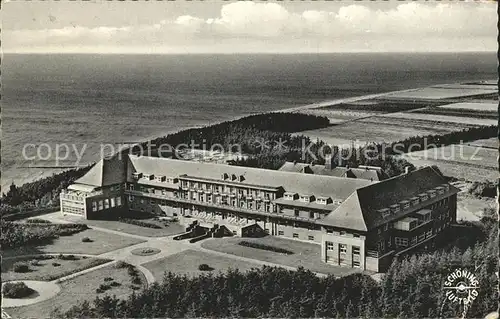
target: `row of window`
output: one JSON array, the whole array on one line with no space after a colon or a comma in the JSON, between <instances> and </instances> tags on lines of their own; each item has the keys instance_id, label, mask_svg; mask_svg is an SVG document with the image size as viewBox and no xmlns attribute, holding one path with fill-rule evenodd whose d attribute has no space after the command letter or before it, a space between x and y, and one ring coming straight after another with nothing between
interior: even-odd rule
<instances>
[{"instance_id":1,"label":"row of window","mask_svg":"<svg viewBox=\"0 0 500 319\"><path fill-rule=\"evenodd\" d=\"M62 211L65 213L69 213L82 215L84 213L84 209L82 208L75 207L64 205L62 207Z\"/></svg>"},{"instance_id":2,"label":"row of window","mask_svg":"<svg viewBox=\"0 0 500 319\"><path fill-rule=\"evenodd\" d=\"M122 206L121 197L114 197L112 198L108 198L101 200L92 202L92 210L93 212L100 211L104 209L108 209L110 208Z\"/></svg>"},{"instance_id":3,"label":"row of window","mask_svg":"<svg viewBox=\"0 0 500 319\"><path fill-rule=\"evenodd\" d=\"M185 189L194 189L220 193L237 194L243 196L261 197L272 200L275 199L275 195L273 192L269 192L257 189L239 188L234 186L226 185L219 185L199 182L187 181L182 181L181 186Z\"/></svg>"},{"instance_id":4,"label":"row of window","mask_svg":"<svg viewBox=\"0 0 500 319\"><path fill-rule=\"evenodd\" d=\"M308 235L308 240L313 241L315 240L315 237L312 235ZM299 234L298 233L294 233L293 232L292 237L297 239L299 238ZM278 232L279 237L280 236L284 236L284 231L280 230Z\"/></svg>"}]
</instances>

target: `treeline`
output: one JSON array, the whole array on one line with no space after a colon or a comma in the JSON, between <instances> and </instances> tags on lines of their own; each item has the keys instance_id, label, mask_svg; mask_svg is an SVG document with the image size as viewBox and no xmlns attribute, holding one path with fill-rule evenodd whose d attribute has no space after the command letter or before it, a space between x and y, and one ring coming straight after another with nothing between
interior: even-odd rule
<instances>
[{"instance_id":1,"label":"treeline","mask_svg":"<svg viewBox=\"0 0 500 319\"><path fill-rule=\"evenodd\" d=\"M0 199L0 216L30 211L35 209L59 205L59 195L60 191L70 185L77 179L84 175L92 166L65 171L60 173L18 186L12 184L7 193L3 193Z\"/></svg>"},{"instance_id":2,"label":"treeline","mask_svg":"<svg viewBox=\"0 0 500 319\"><path fill-rule=\"evenodd\" d=\"M454 116L469 117L473 118L490 119L498 119L498 114L496 111L482 110L478 110L451 108L441 108L435 107L437 108L429 108L421 110L416 110L414 113L443 115Z\"/></svg>"},{"instance_id":3,"label":"treeline","mask_svg":"<svg viewBox=\"0 0 500 319\"><path fill-rule=\"evenodd\" d=\"M250 154L255 154L271 147L279 141L283 141L287 146L296 147L300 145L300 140L292 137L290 133L326 127L330 124L328 118L319 116L296 113L270 113L249 116L239 119L203 127L184 130L162 137L150 141L151 145L169 145L174 148L179 145L191 145L191 143L197 144L197 148L202 149L204 148L209 149L215 145L221 145L225 151L241 151ZM147 149L149 143L147 142L141 144L143 150ZM134 147L131 152L141 151L141 147ZM238 145L239 149L233 145Z\"/></svg>"},{"instance_id":4,"label":"treeline","mask_svg":"<svg viewBox=\"0 0 500 319\"><path fill-rule=\"evenodd\" d=\"M468 193L476 197L485 197L496 198L499 185L498 179L497 181L489 181L487 180L483 182L474 181L468 190Z\"/></svg>"},{"instance_id":5,"label":"treeline","mask_svg":"<svg viewBox=\"0 0 500 319\"><path fill-rule=\"evenodd\" d=\"M431 148L463 143L483 139L493 138L498 136L498 125L491 125L489 126L482 126L466 128L462 130L439 135L435 135L417 136L394 142L388 145L384 144L377 144L376 147L380 151L385 148L387 154L391 155L423 150Z\"/></svg>"},{"instance_id":6,"label":"treeline","mask_svg":"<svg viewBox=\"0 0 500 319\"><path fill-rule=\"evenodd\" d=\"M2 198L0 200L0 204L15 206L24 203L36 206L37 202L47 194L51 195L51 199L55 198L59 193L63 189L70 185L77 179L84 175L93 166L88 166L83 168L73 169L49 176L32 182L26 183L21 186L11 185L8 192L2 194Z\"/></svg>"},{"instance_id":7,"label":"treeline","mask_svg":"<svg viewBox=\"0 0 500 319\"><path fill-rule=\"evenodd\" d=\"M438 318L456 317L463 314L464 308L459 304L445 300L445 292L442 287L447 276L456 269L469 269L479 280L479 295L466 313L467 318L483 317L498 308L498 279L495 273L498 269L498 221L497 217L487 216L477 226L484 235L478 237L478 242L462 249L456 248L418 255L402 260L395 260L388 271L379 283L365 274L355 274L339 278L331 276L321 278L300 267L296 272L279 268L265 267L243 273L233 269L226 273L210 274L192 278L171 273L165 275L162 283L156 283L147 289L124 300L113 297L96 298L92 303L87 302L74 306L66 314L54 313L54 317L65 318L88 317L132 318L145 317L278 317L282 318L313 317L358 317L371 318L375 317Z\"/></svg>"}]
</instances>

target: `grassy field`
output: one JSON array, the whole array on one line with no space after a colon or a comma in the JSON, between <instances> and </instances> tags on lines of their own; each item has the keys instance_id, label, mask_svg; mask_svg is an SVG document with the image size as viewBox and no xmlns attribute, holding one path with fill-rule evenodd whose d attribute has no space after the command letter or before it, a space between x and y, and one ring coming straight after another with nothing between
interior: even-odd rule
<instances>
[{"instance_id":1,"label":"grassy field","mask_svg":"<svg viewBox=\"0 0 500 319\"><path fill-rule=\"evenodd\" d=\"M498 149L499 147L499 142L498 138L494 137L495 138L477 140L472 142L468 142L467 145L474 146Z\"/></svg>"},{"instance_id":2,"label":"grassy field","mask_svg":"<svg viewBox=\"0 0 500 319\"><path fill-rule=\"evenodd\" d=\"M485 103L479 103L463 102L461 103L455 103L443 105L438 107L438 108L447 109L462 109L466 110L485 111L492 111L496 112L498 109L498 103L491 103L493 102Z\"/></svg>"},{"instance_id":3,"label":"grassy field","mask_svg":"<svg viewBox=\"0 0 500 319\"><path fill-rule=\"evenodd\" d=\"M2 263L2 281L23 280L30 280L51 281L85 269L105 263L110 261L110 260L79 256L75 256L73 260L63 260L55 256L51 259L37 260L33 257L23 257L12 259L4 259ZM13 271L13 264L16 262L26 262L30 266L30 271L25 273L18 273ZM33 265L31 262L36 260L37 265ZM54 266L53 263L59 264L59 266Z\"/></svg>"},{"instance_id":4,"label":"grassy field","mask_svg":"<svg viewBox=\"0 0 500 319\"><path fill-rule=\"evenodd\" d=\"M144 241L138 239L112 234L91 229L89 229L70 236L64 236L47 243L17 248L17 249L3 251L2 254L5 257L31 254L50 253L77 254L89 254L96 255L100 254L139 243ZM93 242L82 242L82 238L89 237Z\"/></svg>"},{"instance_id":5,"label":"grassy field","mask_svg":"<svg viewBox=\"0 0 500 319\"><path fill-rule=\"evenodd\" d=\"M301 134L308 136L314 140L317 138L327 143L336 145L343 144L349 145L351 141L358 141L362 143L374 141L375 142L380 142L384 141L388 142L397 141L408 137L446 133L462 129L462 126L452 125L451 127L441 126L437 126L433 124L422 124L409 121L390 119L377 118L369 118L321 129L302 132Z\"/></svg>"},{"instance_id":6,"label":"grassy field","mask_svg":"<svg viewBox=\"0 0 500 319\"><path fill-rule=\"evenodd\" d=\"M410 112L407 113L403 112L398 112L384 115L383 117L388 117L396 119L405 119L414 121L415 120L421 120L442 123L446 123L467 124L468 126L473 125L478 126L485 125L485 126L498 124L498 121L493 119L473 118L462 116L452 116L435 114L431 114L433 115Z\"/></svg>"},{"instance_id":7,"label":"grassy field","mask_svg":"<svg viewBox=\"0 0 500 319\"><path fill-rule=\"evenodd\" d=\"M73 216L64 216L64 219L72 222L79 223L85 223L90 227L94 226L122 232L134 235L137 235L149 237L160 237L169 236L181 233L185 231L184 227L177 223L171 222L167 224L151 219L141 219L141 221L152 223L159 225L163 227L159 229L146 227L130 224L124 222L107 220L85 220L79 217Z\"/></svg>"},{"instance_id":8,"label":"grassy field","mask_svg":"<svg viewBox=\"0 0 500 319\"><path fill-rule=\"evenodd\" d=\"M498 91L495 87L490 88L486 86L482 87L455 86L453 87L449 86L447 87L427 87L425 88L402 92L398 92L390 94L390 97L396 98L409 99L442 99L463 97L476 95L479 96L486 94L490 94L494 93Z\"/></svg>"},{"instance_id":9,"label":"grassy field","mask_svg":"<svg viewBox=\"0 0 500 319\"><path fill-rule=\"evenodd\" d=\"M131 282L130 276L125 268L118 269L113 266L108 266L76 277L67 281L60 283L61 291L57 296L48 300L32 305L23 307L7 309L7 313L14 318L50 318L52 310L59 308L63 311L68 310L71 306L76 304L85 300L91 301L95 299L96 295L96 290L100 284L105 283L104 278L110 277L120 284L118 287L114 287L106 292L99 294L99 296L110 295L115 295L120 298L125 298L132 293ZM142 274L140 274L143 284L147 282Z\"/></svg>"},{"instance_id":10,"label":"grassy field","mask_svg":"<svg viewBox=\"0 0 500 319\"><path fill-rule=\"evenodd\" d=\"M297 267L301 266L312 271L327 274L333 274L338 276L348 274L356 271L356 270L333 266L321 262L321 246L319 245L284 239L270 236L260 238L245 238L245 241L250 241L281 248L294 252L292 256L259 249L241 246L237 243L243 239L239 238L220 238L207 240L202 243L202 247L208 249L259 260L293 267Z\"/></svg>"},{"instance_id":11,"label":"grassy field","mask_svg":"<svg viewBox=\"0 0 500 319\"><path fill-rule=\"evenodd\" d=\"M197 276L208 273L205 271L200 271L197 267L201 264L207 264L214 270L210 271L214 273L227 271L229 268L244 271L254 268L260 268L260 264L254 264L227 257L224 257L203 252L192 250L187 250L182 252L160 259L143 264L144 267L150 270L155 278L159 281L161 281L165 272L171 272L184 275L193 276Z\"/></svg>"},{"instance_id":12,"label":"grassy field","mask_svg":"<svg viewBox=\"0 0 500 319\"><path fill-rule=\"evenodd\" d=\"M404 155L405 158L411 161L414 160L427 160L462 164L469 167L475 167L495 170L498 166L498 151L494 149L462 145L450 145L444 147L434 148L423 151L413 152Z\"/></svg>"},{"instance_id":13,"label":"grassy field","mask_svg":"<svg viewBox=\"0 0 500 319\"><path fill-rule=\"evenodd\" d=\"M498 178L498 170L487 168L472 167L467 165L463 163L451 163L446 161L432 160L413 160L408 160L417 167L424 166L437 165L441 172L446 176L453 177L469 181L483 181L488 180L492 181Z\"/></svg>"}]
</instances>

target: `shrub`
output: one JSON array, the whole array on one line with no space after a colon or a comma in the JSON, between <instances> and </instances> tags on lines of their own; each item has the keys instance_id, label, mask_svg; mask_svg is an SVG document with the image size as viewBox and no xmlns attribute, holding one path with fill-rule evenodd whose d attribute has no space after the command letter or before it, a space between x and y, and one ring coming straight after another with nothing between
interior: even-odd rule
<instances>
[{"instance_id":1,"label":"shrub","mask_svg":"<svg viewBox=\"0 0 500 319\"><path fill-rule=\"evenodd\" d=\"M30 261L30 265L34 266L38 266L40 265L39 260L35 259L34 259Z\"/></svg>"},{"instance_id":2,"label":"shrub","mask_svg":"<svg viewBox=\"0 0 500 319\"><path fill-rule=\"evenodd\" d=\"M281 248L273 246L263 244L252 242L245 241L241 241L237 244L246 247L254 248L264 250L280 253L281 253L289 255L294 254L293 252L286 249Z\"/></svg>"},{"instance_id":3,"label":"shrub","mask_svg":"<svg viewBox=\"0 0 500 319\"><path fill-rule=\"evenodd\" d=\"M54 262L53 261L52 266L57 267L61 265L60 263Z\"/></svg>"},{"instance_id":4,"label":"shrub","mask_svg":"<svg viewBox=\"0 0 500 319\"><path fill-rule=\"evenodd\" d=\"M106 282L115 280L111 277L105 277L104 280Z\"/></svg>"},{"instance_id":5,"label":"shrub","mask_svg":"<svg viewBox=\"0 0 500 319\"><path fill-rule=\"evenodd\" d=\"M125 268L129 266L129 264L123 261L118 261L115 265L115 267L120 269L121 268Z\"/></svg>"},{"instance_id":6,"label":"shrub","mask_svg":"<svg viewBox=\"0 0 500 319\"><path fill-rule=\"evenodd\" d=\"M52 259L55 257L51 255L38 255L33 257L33 258L37 260L47 260Z\"/></svg>"},{"instance_id":7,"label":"shrub","mask_svg":"<svg viewBox=\"0 0 500 319\"><path fill-rule=\"evenodd\" d=\"M140 278L141 277L135 276L132 278L132 283L135 284L140 285L142 282Z\"/></svg>"},{"instance_id":8,"label":"shrub","mask_svg":"<svg viewBox=\"0 0 500 319\"><path fill-rule=\"evenodd\" d=\"M95 292L99 294L104 292L102 289L98 288L94 291L97 291Z\"/></svg>"},{"instance_id":9,"label":"shrub","mask_svg":"<svg viewBox=\"0 0 500 319\"><path fill-rule=\"evenodd\" d=\"M103 291L109 290L110 289L110 285L106 284L100 284L99 289L101 289Z\"/></svg>"},{"instance_id":10,"label":"shrub","mask_svg":"<svg viewBox=\"0 0 500 319\"><path fill-rule=\"evenodd\" d=\"M122 286L121 285L121 284L115 281L111 281L109 285L112 287Z\"/></svg>"},{"instance_id":11,"label":"shrub","mask_svg":"<svg viewBox=\"0 0 500 319\"><path fill-rule=\"evenodd\" d=\"M214 269L211 267L207 264L200 264L198 268L201 271L211 271Z\"/></svg>"},{"instance_id":12,"label":"shrub","mask_svg":"<svg viewBox=\"0 0 500 319\"><path fill-rule=\"evenodd\" d=\"M32 218L34 219L30 219L26 220L26 223L30 223L37 224L37 223L42 224L51 224L51 221L46 220L38 218Z\"/></svg>"},{"instance_id":13,"label":"shrub","mask_svg":"<svg viewBox=\"0 0 500 319\"><path fill-rule=\"evenodd\" d=\"M20 282L16 283L9 282L4 284L2 293L4 297L11 298L22 298L26 297L30 295L34 292L34 290L28 287L24 282Z\"/></svg>"},{"instance_id":14,"label":"shrub","mask_svg":"<svg viewBox=\"0 0 500 319\"><path fill-rule=\"evenodd\" d=\"M63 260L78 260L78 258L74 255L65 255L59 254L58 259Z\"/></svg>"},{"instance_id":15,"label":"shrub","mask_svg":"<svg viewBox=\"0 0 500 319\"><path fill-rule=\"evenodd\" d=\"M93 240L92 240L88 237L84 237L80 240L83 242L93 242Z\"/></svg>"},{"instance_id":16,"label":"shrub","mask_svg":"<svg viewBox=\"0 0 500 319\"><path fill-rule=\"evenodd\" d=\"M133 285L129 285L129 287L133 290L138 290L141 288L139 286Z\"/></svg>"},{"instance_id":17,"label":"shrub","mask_svg":"<svg viewBox=\"0 0 500 319\"><path fill-rule=\"evenodd\" d=\"M138 226L156 229L161 229L162 227L156 224L146 222L134 219L126 218L120 218L119 221L122 222Z\"/></svg>"},{"instance_id":18,"label":"shrub","mask_svg":"<svg viewBox=\"0 0 500 319\"><path fill-rule=\"evenodd\" d=\"M133 267L129 267L128 270L127 269L129 275L132 276L137 276L138 274L138 273L137 269Z\"/></svg>"},{"instance_id":19,"label":"shrub","mask_svg":"<svg viewBox=\"0 0 500 319\"><path fill-rule=\"evenodd\" d=\"M14 262L13 268L14 272L22 273L29 272L30 270L28 264L24 262L16 262L15 264Z\"/></svg>"}]
</instances>

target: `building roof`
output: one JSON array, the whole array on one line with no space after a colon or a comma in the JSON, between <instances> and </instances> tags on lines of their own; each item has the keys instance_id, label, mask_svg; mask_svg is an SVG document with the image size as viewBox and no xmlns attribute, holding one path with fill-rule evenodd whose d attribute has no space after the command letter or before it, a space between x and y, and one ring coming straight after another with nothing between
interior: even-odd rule
<instances>
[{"instance_id":1,"label":"building roof","mask_svg":"<svg viewBox=\"0 0 500 319\"><path fill-rule=\"evenodd\" d=\"M278 169L282 171L298 173L304 173L322 175L340 177L346 177L362 179L373 181L379 181L385 179L387 177L383 170L369 167L358 168L336 167L330 169L323 165L289 162L287 162Z\"/></svg>"},{"instance_id":2,"label":"building roof","mask_svg":"<svg viewBox=\"0 0 500 319\"><path fill-rule=\"evenodd\" d=\"M384 217L378 210L385 208L398 203L402 200L413 198L414 194L421 193L446 183L446 179L433 167L425 167L420 169L385 180L378 183L373 183L364 187L360 188L334 211L329 214L325 219L331 223L340 227L354 229L363 231L374 228L386 222L395 218L395 216L391 215ZM449 191L443 196L449 196L454 193L459 193L458 189L449 184ZM396 218L402 217L409 212L404 209ZM433 200L439 200L443 195L434 198ZM409 209L412 211L419 205Z\"/></svg>"},{"instance_id":3,"label":"building roof","mask_svg":"<svg viewBox=\"0 0 500 319\"><path fill-rule=\"evenodd\" d=\"M318 196L330 197L333 199L344 200L357 189L371 184L371 182L366 180L340 178L329 176L325 176L309 174L295 174L288 172L255 168L228 165L196 162L162 158L129 155L129 162L127 176L128 180L133 181L132 176L134 172L138 172L176 177L185 174L211 180L225 182L221 178L222 174L227 173L230 177L233 173L237 176L244 176L244 185L264 185L274 187L281 187L288 192L295 192L301 194L311 194Z\"/></svg>"},{"instance_id":4,"label":"building roof","mask_svg":"<svg viewBox=\"0 0 500 319\"><path fill-rule=\"evenodd\" d=\"M98 162L83 176L75 181L75 184L80 184L92 186L97 187L103 187L107 186L121 183L125 182L125 160L121 158L120 154L117 154L109 158L103 158Z\"/></svg>"},{"instance_id":5,"label":"building roof","mask_svg":"<svg viewBox=\"0 0 500 319\"><path fill-rule=\"evenodd\" d=\"M350 196L334 211L330 213L318 222L322 224L333 226L341 228L352 229L362 231L367 231L368 227L365 221L360 205L360 201L357 190Z\"/></svg>"}]
</instances>

